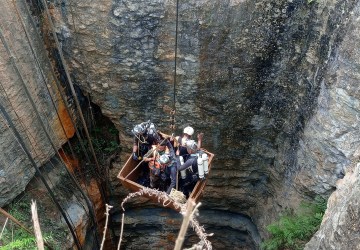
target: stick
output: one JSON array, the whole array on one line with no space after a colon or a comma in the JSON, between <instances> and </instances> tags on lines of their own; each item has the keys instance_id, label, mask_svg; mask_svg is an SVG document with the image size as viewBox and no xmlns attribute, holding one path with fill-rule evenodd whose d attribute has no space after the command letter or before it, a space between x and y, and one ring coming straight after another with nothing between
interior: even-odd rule
<instances>
[{"instance_id":1,"label":"stick","mask_svg":"<svg viewBox=\"0 0 360 250\"><path fill-rule=\"evenodd\" d=\"M174 250L181 250L182 245L184 241L186 232L192 215L193 210L195 206L195 201L194 203L193 199L189 199L186 211L179 233L178 237L177 237L175 245Z\"/></svg>"},{"instance_id":2,"label":"stick","mask_svg":"<svg viewBox=\"0 0 360 250\"><path fill-rule=\"evenodd\" d=\"M159 142L161 143L157 145L156 148L153 148L146 153L143 158L138 164L125 178L126 179L137 169L144 160L144 158L145 158L155 151L158 147L158 145L162 144L166 139L167 141L167 138L166 138L161 142Z\"/></svg>"},{"instance_id":3,"label":"stick","mask_svg":"<svg viewBox=\"0 0 360 250\"><path fill-rule=\"evenodd\" d=\"M34 227L35 236L38 250L44 250L44 243L40 227L37 211L36 202L34 201L32 201L31 208L32 216Z\"/></svg>"},{"instance_id":4,"label":"stick","mask_svg":"<svg viewBox=\"0 0 360 250\"><path fill-rule=\"evenodd\" d=\"M122 213L122 219L121 228L120 237L117 250L120 250L120 246L122 241L123 234L124 222L124 213Z\"/></svg>"},{"instance_id":5,"label":"stick","mask_svg":"<svg viewBox=\"0 0 360 250\"><path fill-rule=\"evenodd\" d=\"M3 232L7 224L8 220L8 219L7 217L1 232L0 235L0 240L1 240Z\"/></svg>"},{"instance_id":6,"label":"stick","mask_svg":"<svg viewBox=\"0 0 360 250\"><path fill-rule=\"evenodd\" d=\"M100 250L104 249L103 248L106 236L107 227L108 223L109 212L111 208L112 208L114 207L107 204L106 205L106 213L105 211L106 218L103 234L102 242L101 243Z\"/></svg>"},{"instance_id":7,"label":"stick","mask_svg":"<svg viewBox=\"0 0 360 250\"><path fill-rule=\"evenodd\" d=\"M1 207L0 209L0 213L2 213L4 215L20 227L31 235L33 235L35 234L24 226L16 219L4 210ZM53 249L45 240L44 244L51 250L53 250Z\"/></svg>"},{"instance_id":8,"label":"stick","mask_svg":"<svg viewBox=\"0 0 360 250\"><path fill-rule=\"evenodd\" d=\"M178 179L179 171L177 171L176 178L176 190L178 190Z\"/></svg>"}]
</instances>

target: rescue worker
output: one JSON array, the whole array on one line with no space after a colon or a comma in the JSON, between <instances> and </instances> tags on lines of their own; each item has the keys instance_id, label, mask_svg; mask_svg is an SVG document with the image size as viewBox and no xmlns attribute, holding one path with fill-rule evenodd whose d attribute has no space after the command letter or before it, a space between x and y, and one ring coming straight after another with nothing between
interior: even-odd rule
<instances>
[{"instance_id":1,"label":"rescue worker","mask_svg":"<svg viewBox=\"0 0 360 250\"><path fill-rule=\"evenodd\" d=\"M176 151L176 155L181 156L188 154L186 146L186 142L189 141L194 133L194 129L192 127L188 126L189 127L185 127L183 131L183 135L181 136L177 136L176 138L179 145ZM198 140L198 142L197 144L199 149L201 146L203 137L203 133L199 133L197 136Z\"/></svg>"},{"instance_id":2,"label":"rescue worker","mask_svg":"<svg viewBox=\"0 0 360 250\"><path fill-rule=\"evenodd\" d=\"M166 141L156 146L156 150L154 150L154 154L151 161L149 161L150 175L150 188L161 188L161 186L166 186L166 182L170 177L170 184L165 193L170 194L172 188L176 187L176 177L177 179L176 170L176 164L175 153L172 144L167 139ZM147 157L145 160L148 161Z\"/></svg>"},{"instance_id":3,"label":"rescue worker","mask_svg":"<svg viewBox=\"0 0 360 250\"><path fill-rule=\"evenodd\" d=\"M152 145L154 145L158 142L159 138L154 124L149 121L136 125L133 129L132 132L134 135L132 155L133 160L141 160L144 155L151 149Z\"/></svg>"},{"instance_id":4,"label":"rescue worker","mask_svg":"<svg viewBox=\"0 0 360 250\"><path fill-rule=\"evenodd\" d=\"M199 180L198 167L198 154L197 154L199 150L198 145L194 140L189 140L186 142L186 146L187 154L181 157L185 158L184 159L184 163L181 165L179 158L177 158L177 171L181 171L185 170L186 172L186 178L181 180L180 184L180 188L186 197L190 197L189 196L195 186L197 181Z\"/></svg>"}]
</instances>

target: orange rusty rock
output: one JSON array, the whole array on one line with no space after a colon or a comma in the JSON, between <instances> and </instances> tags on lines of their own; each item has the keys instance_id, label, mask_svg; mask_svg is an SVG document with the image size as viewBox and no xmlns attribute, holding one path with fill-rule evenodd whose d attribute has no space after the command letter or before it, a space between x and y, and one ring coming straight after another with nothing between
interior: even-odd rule
<instances>
[{"instance_id":1,"label":"orange rusty rock","mask_svg":"<svg viewBox=\"0 0 360 250\"><path fill-rule=\"evenodd\" d=\"M75 169L79 168L79 160L72 157L68 155L61 149L60 148L59 153L60 155L67 167L70 172L74 173Z\"/></svg>"},{"instance_id":2,"label":"orange rusty rock","mask_svg":"<svg viewBox=\"0 0 360 250\"><path fill-rule=\"evenodd\" d=\"M71 120L71 118L66 108L64 103L61 101L60 100L58 107L58 111L60 119L65 131L67 139L73 137L75 133L75 129Z\"/></svg>"}]
</instances>

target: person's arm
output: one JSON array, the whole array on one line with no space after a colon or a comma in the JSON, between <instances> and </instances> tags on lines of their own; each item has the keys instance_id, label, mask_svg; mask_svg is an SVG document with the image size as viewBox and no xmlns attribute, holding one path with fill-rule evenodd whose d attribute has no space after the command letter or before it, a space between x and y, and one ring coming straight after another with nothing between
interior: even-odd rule
<instances>
[{"instance_id":1,"label":"person's arm","mask_svg":"<svg viewBox=\"0 0 360 250\"><path fill-rule=\"evenodd\" d=\"M168 140L166 140L166 146L167 146L169 150L169 154L170 158L175 159L175 152L173 147L170 141Z\"/></svg>"},{"instance_id":2,"label":"person's arm","mask_svg":"<svg viewBox=\"0 0 360 250\"><path fill-rule=\"evenodd\" d=\"M198 146L198 148L201 148L202 144L203 135L205 135L203 133L199 133L197 136L198 140L198 144L197 142Z\"/></svg>"},{"instance_id":3,"label":"person's arm","mask_svg":"<svg viewBox=\"0 0 360 250\"><path fill-rule=\"evenodd\" d=\"M138 155L139 157L137 150L138 152L138 140L135 136L133 142L132 158L135 160L138 160Z\"/></svg>"},{"instance_id":4,"label":"person's arm","mask_svg":"<svg viewBox=\"0 0 360 250\"><path fill-rule=\"evenodd\" d=\"M154 160L156 158L150 157L144 157L143 159L145 162L149 162Z\"/></svg>"},{"instance_id":5,"label":"person's arm","mask_svg":"<svg viewBox=\"0 0 360 250\"><path fill-rule=\"evenodd\" d=\"M192 166L193 163L196 158L190 158L192 159L188 159L184 164L180 166L180 160L177 159L177 171L181 171L188 168L188 167Z\"/></svg>"}]
</instances>

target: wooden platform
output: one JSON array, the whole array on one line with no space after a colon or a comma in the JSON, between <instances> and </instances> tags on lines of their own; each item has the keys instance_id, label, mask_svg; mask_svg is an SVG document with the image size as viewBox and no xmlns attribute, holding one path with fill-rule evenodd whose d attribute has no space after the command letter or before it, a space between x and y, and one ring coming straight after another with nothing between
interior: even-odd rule
<instances>
[{"instance_id":1,"label":"wooden platform","mask_svg":"<svg viewBox=\"0 0 360 250\"><path fill-rule=\"evenodd\" d=\"M135 171L131 172L140 162L133 160L131 154L130 156L117 176L121 180L122 185L133 192L139 191L145 187L136 182L139 176L141 171L141 167L138 167ZM200 199L204 191L206 184L206 180L198 180L189 198L193 199L197 203ZM206 178L209 178L210 173L213 159L215 155L205 150L204 148L200 150L208 155L209 163L209 172ZM145 196L154 202L157 203L157 198L153 196ZM174 206L173 202L170 203L165 206L178 211ZM180 178L180 173L179 176Z\"/></svg>"}]
</instances>

